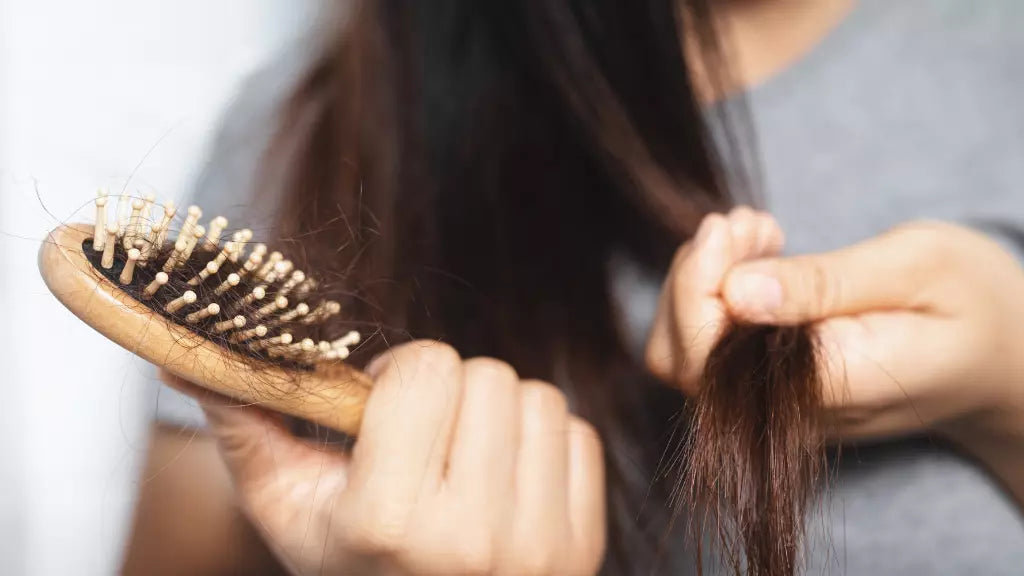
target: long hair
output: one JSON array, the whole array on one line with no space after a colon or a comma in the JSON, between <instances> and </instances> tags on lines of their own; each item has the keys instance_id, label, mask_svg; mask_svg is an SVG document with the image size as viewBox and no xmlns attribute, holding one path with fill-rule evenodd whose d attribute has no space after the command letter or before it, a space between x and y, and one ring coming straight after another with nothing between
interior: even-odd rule
<instances>
[{"instance_id":1,"label":"long hair","mask_svg":"<svg viewBox=\"0 0 1024 576\"><path fill-rule=\"evenodd\" d=\"M609 283L609 260L618 251L655 270L664 271L676 246L688 239L703 216L749 198L728 191L721 153L735 141L728 117L703 111L687 62L703 62L705 71L722 70L707 0L556 0L521 2L363 0L354 2L326 50L310 69L281 113L281 128L267 156L263 185L286 194L278 212L280 236L294 240L309 268L336 278L347 318L378 330L364 357L408 336L443 339L466 356L489 355L509 361L524 378L542 378L562 388L575 411L598 428L606 447L610 542L605 571L612 574L649 573L658 566L676 570L691 564L688 546L658 546L674 514L666 504L678 478L653 481L658 461L668 447L672 418L683 411L683 397L652 382L628 353ZM719 434L704 433L705 449L740 451ZM718 488L705 486L706 474L690 478L697 502ZM722 457L704 459L707 474L724 465Z\"/></svg>"}]
</instances>

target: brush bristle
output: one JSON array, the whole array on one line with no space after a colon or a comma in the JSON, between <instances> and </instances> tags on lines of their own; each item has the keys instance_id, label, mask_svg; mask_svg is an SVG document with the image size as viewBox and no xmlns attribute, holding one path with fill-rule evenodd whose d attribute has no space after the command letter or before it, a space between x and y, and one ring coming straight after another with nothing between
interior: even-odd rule
<instances>
[{"instance_id":1,"label":"brush bristle","mask_svg":"<svg viewBox=\"0 0 1024 576\"><path fill-rule=\"evenodd\" d=\"M121 199L111 221L107 222L108 195L102 191L95 200L96 217L94 237L85 241L83 251L96 270L119 285L121 289L157 313L226 348L254 357L296 367L310 368L320 363L344 360L361 339L355 330L342 334L330 319L340 314L340 303L316 295L317 281L277 251L268 253L266 244L252 244L253 232L245 228L225 236L228 220L220 215L209 220L205 228L201 222L202 212L196 205L188 208L178 232L172 236L177 211L173 204L157 204L152 197ZM130 207L130 214L122 214L124 204Z\"/></svg>"}]
</instances>

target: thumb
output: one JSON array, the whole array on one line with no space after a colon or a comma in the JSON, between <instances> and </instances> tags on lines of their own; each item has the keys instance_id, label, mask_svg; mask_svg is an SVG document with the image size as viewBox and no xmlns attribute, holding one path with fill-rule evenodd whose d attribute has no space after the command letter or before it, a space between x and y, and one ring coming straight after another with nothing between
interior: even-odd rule
<instances>
[{"instance_id":1,"label":"thumb","mask_svg":"<svg viewBox=\"0 0 1024 576\"><path fill-rule=\"evenodd\" d=\"M723 281L722 293L726 305L734 318L752 323L784 325L809 322L875 310L913 307L920 304L917 300L922 280L920 259L911 251L883 236L844 249L822 254L751 261L740 264L731 269Z\"/></svg>"}]
</instances>

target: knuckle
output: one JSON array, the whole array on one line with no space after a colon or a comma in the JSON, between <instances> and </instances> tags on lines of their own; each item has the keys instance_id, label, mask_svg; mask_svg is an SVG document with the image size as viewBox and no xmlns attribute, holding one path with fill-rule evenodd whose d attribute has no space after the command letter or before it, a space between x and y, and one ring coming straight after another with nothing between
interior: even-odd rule
<instances>
[{"instance_id":1,"label":"knuckle","mask_svg":"<svg viewBox=\"0 0 1024 576\"><path fill-rule=\"evenodd\" d=\"M645 365L650 373L661 381L669 381L672 377L672 355L665 339L655 337L650 340L644 351L644 359Z\"/></svg>"},{"instance_id":2,"label":"knuckle","mask_svg":"<svg viewBox=\"0 0 1024 576\"><path fill-rule=\"evenodd\" d=\"M591 439L600 443L600 435L597 429L588 421L576 415L569 415L568 428L570 434L577 435L581 437Z\"/></svg>"},{"instance_id":3,"label":"knuckle","mask_svg":"<svg viewBox=\"0 0 1024 576\"><path fill-rule=\"evenodd\" d=\"M755 211L750 206L746 205L738 205L730 210L729 215L731 217L750 217L755 215Z\"/></svg>"},{"instance_id":4,"label":"knuckle","mask_svg":"<svg viewBox=\"0 0 1024 576\"><path fill-rule=\"evenodd\" d=\"M521 383L520 394L522 405L524 409L536 410L548 413L563 414L568 412L568 402L566 396L560 389L548 383L537 380L526 380Z\"/></svg>"},{"instance_id":5,"label":"knuckle","mask_svg":"<svg viewBox=\"0 0 1024 576\"><path fill-rule=\"evenodd\" d=\"M456 573L467 576L483 576L492 573L493 563L493 547L489 538L472 538L459 551L455 569Z\"/></svg>"},{"instance_id":6,"label":"knuckle","mask_svg":"<svg viewBox=\"0 0 1024 576\"><path fill-rule=\"evenodd\" d=\"M823 310L836 309L840 307L846 292L843 286L843 274L831 274L822 263L815 262L808 267L805 279L808 297L807 301L816 303L819 308L816 312Z\"/></svg>"},{"instance_id":7,"label":"knuckle","mask_svg":"<svg viewBox=\"0 0 1024 576\"><path fill-rule=\"evenodd\" d=\"M563 573L558 570L559 564L558 556L550 546L533 547L520 546L517 553L514 573L523 576L553 576Z\"/></svg>"},{"instance_id":8,"label":"knuckle","mask_svg":"<svg viewBox=\"0 0 1024 576\"><path fill-rule=\"evenodd\" d=\"M756 214L753 209L747 206L740 206L733 209L729 214L730 225L736 234L749 234L753 229Z\"/></svg>"},{"instance_id":9,"label":"knuckle","mask_svg":"<svg viewBox=\"0 0 1024 576\"><path fill-rule=\"evenodd\" d=\"M761 248L768 252L775 252L781 249L785 241L784 234L778 222L772 215L760 211L757 215L759 234L763 236L764 244Z\"/></svg>"},{"instance_id":10,"label":"knuckle","mask_svg":"<svg viewBox=\"0 0 1024 576\"><path fill-rule=\"evenodd\" d=\"M684 243L677 248L672 259L669 273L669 277L678 275L680 267L688 260L693 251L693 241L691 240Z\"/></svg>"},{"instance_id":11,"label":"knuckle","mask_svg":"<svg viewBox=\"0 0 1024 576\"><path fill-rule=\"evenodd\" d=\"M662 336L652 337L644 351L644 363L649 373L661 382L675 387L687 394L695 394L699 387L699 382L705 359L700 353L691 348L673 350L669 338Z\"/></svg>"},{"instance_id":12,"label":"knuckle","mask_svg":"<svg viewBox=\"0 0 1024 576\"><path fill-rule=\"evenodd\" d=\"M435 515L429 522L422 525L406 538L407 545L400 555L412 565L422 566L425 560L434 567L432 573L439 573L461 576L470 576L491 574L494 566L494 551L493 533L489 525L476 515L465 515L456 513L454 516L439 518Z\"/></svg>"},{"instance_id":13,"label":"knuckle","mask_svg":"<svg viewBox=\"0 0 1024 576\"><path fill-rule=\"evenodd\" d=\"M513 367L509 364L503 361L487 357L476 357L466 361L463 366L463 371L465 379L470 384L478 382L518 382L518 375Z\"/></svg>"},{"instance_id":14,"label":"knuckle","mask_svg":"<svg viewBox=\"0 0 1024 576\"><path fill-rule=\"evenodd\" d=\"M368 369L378 376L393 371L400 371L412 369L417 370L425 369L436 373L449 373L458 369L461 364L461 359L457 351L449 345L435 340L417 340L391 348L372 361Z\"/></svg>"},{"instance_id":15,"label":"knuckle","mask_svg":"<svg viewBox=\"0 0 1024 576\"><path fill-rule=\"evenodd\" d=\"M705 217L697 233L714 228L728 227L730 223L730 219L727 215L719 213L711 213Z\"/></svg>"},{"instance_id":16,"label":"knuckle","mask_svg":"<svg viewBox=\"0 0 1024 576\"><path fill-rule=\"evenodd\" d=\"M600 433L594 426L585 420L577 416L570 414L567 428L569 441L572 446L583 453L589 453L591 452L603 454L603 445Z\"/></svg>"},{"instance_id":17,"label":"knuckle","mask_svg":"<svg viewBox=\"0 0 1024 576\"><path fill-rule=\"evenodd\" d=\"M461 364L461 358L457 351L451 346L445 343L433 340L422 340L414 342L421 363L446 371L455 369Z\"/></svg>"},{"instance_id":18,"label":"knuckle","mask_svg":"<svg viewBox=\"0 0 1024 576\"><path fill-rule=\"evenodd\" d=\"M369 506L356 518L347 523L343 531L343 539L348 549L359 554L378 556L396 556L403 551L407 538L407 522L404 514L397 514L388 507L381 507Z\"/></svg>"}]
</instances>

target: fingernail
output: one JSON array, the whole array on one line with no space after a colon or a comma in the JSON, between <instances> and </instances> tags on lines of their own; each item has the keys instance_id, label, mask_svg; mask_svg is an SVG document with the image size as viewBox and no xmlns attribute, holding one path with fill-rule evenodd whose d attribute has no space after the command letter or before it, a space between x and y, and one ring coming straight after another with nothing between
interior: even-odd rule
<instances>
[{"instance_id":1,"label":"fingernail","mask_svg":"<svg viewBox=\"0 0 1024 576\"><path fill-rule=\"evenodd\" d=\"M730 279L726 295L730 305L752 320L771 320L773 315L782 306L782 286L776 278L762 273L750 272L735 276Z\"/></svg>"}]
</instances>

